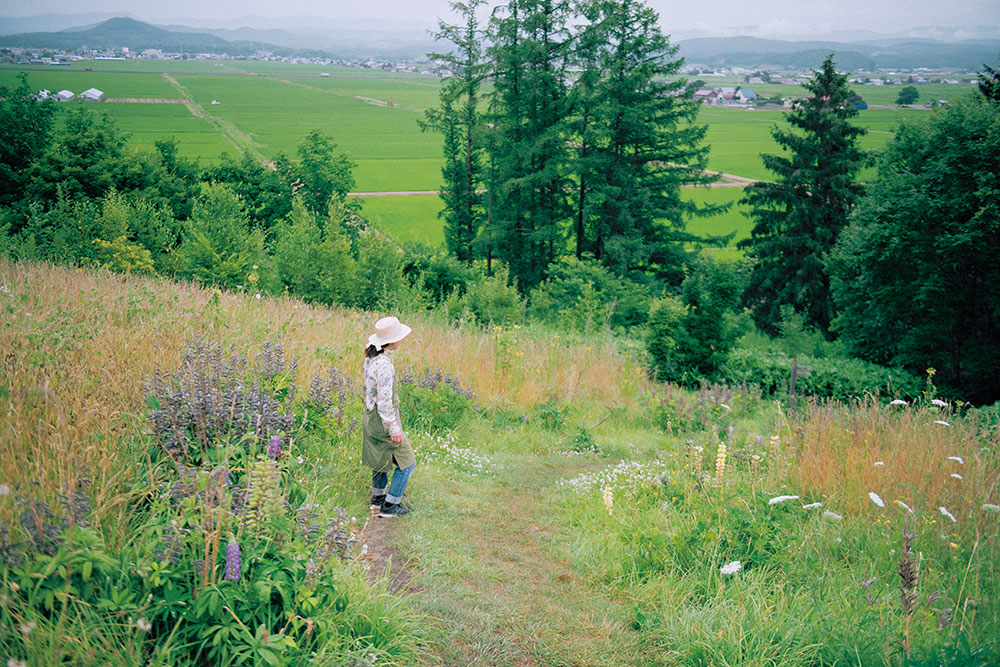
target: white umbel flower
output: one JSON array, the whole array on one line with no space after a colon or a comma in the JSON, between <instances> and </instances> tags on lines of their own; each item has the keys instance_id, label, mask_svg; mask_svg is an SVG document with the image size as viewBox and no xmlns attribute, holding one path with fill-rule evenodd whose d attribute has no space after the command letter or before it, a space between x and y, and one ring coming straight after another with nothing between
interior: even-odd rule
<instances>
[{"instance_id":1,"label":"white umbel flower","mask_svg":"<svg viewBox=\"0 0 1000 667\"><path fill-rule=\"evenodd\" d=\"M800 496L796 495L782 495L770 499L768 502L769 505L776 505L790 500L794 500L799 499Z\"/></svg>"},{"instance_id":2,"label":"white umbel flower","mask_svg":"<svg viewBox=\"0 0 1000 667\"><path fill-rule=\"evenodd\" d=\"M869 496L870 500L880 508L884 508L885 504L881 497L877 494L873 492L869 492L868 496Z\"/></svg>"},{"instance_id":3,"label":"white umbel flower","mask_svg":"<svg viewBox=\"0 0 1000 667\"><path fill-rule=\"evenodd\" d=\"M892 401L891 401L890 405L908 405L907 401L900 399L896 399Z\"/></svg>"},{"instance_id":4,"label":"white umbel flower","mask_svg":"<svg viewBox=\"0 0 1000 667\"><path fill-rule=\"evenodd\" d=\"M963 461L962 457L956 456L950 456L949 455L948 460L954 461L960 464L964 464L964 459Z\"/></svg>"},{"instance_id":5,"label":"white umbel flower","mask_svg":"<svg viewBox=\"0 0 1000 667\"><path fill-rule=\"evenodd\" d=\"M982 504L982 509L987 511L996 512L1000 512L1000 505L988 503Z\"/></svg>"},{"instance_id":6,"label":"white umbel flower","mask_svg":"<svg viewBox=\"0 0 1000 667\"><path fill-rule=\"evenodd\" d=\"M824 510L823 515L824 517L834 521L839 521L842 519L842 515L841 515L829 510Z\"/></svg>"},{"instance_id":7,"label":"white umbel flower","mask_svg":"<svg viewBox=\"0 0 1000 667\"><path fill-rule=\"evenodd\" d=\"M742 569L742 563L739 561L731 561L725 565L720 568L720 573L724 575L731 575L736 573Z\"/></svg>"},{"instance_id":8,"label":"white umbel flower","mask_svg":"<svg viewBox=\"0 0 1000 667\"><path fill-rule=\"evenodd\" d=\"M947 421L941 420L935 420L934 423L937 424L945 426L950 426L950 425Z\"/></svg>"},{"instance_id":9,"label":"white umbel flower","mask_svg":"<svg viewBox=\"0 0 1000 667\"><path fill-rule=\"evenodd\" d=\"M818 508L823 506L823 502L813 502L815 503L810 503L802 506L803 509L809 509Z\"/></svg>"},{"instance_id":10,"label":"white umbel flower","mask_svg":"<svg viewBox=\"0 0 1000 667\"><path fill-rule=\"evenodd\" d=\"M949 407L948 403L942 400L938 399L932 399L932 404L938 407Z\"/></svg>"},{"instance_id":11,"label":"white umbel flower","mask_svg":"<svg viewBox=\"0 0 1000 667\"><path fill-rule=\"evenodd\" d=\"M943 506L939 506L939 510L942 515L950 519L953 523L957 523L957 519Z\"/></svg>"}]
</instances>

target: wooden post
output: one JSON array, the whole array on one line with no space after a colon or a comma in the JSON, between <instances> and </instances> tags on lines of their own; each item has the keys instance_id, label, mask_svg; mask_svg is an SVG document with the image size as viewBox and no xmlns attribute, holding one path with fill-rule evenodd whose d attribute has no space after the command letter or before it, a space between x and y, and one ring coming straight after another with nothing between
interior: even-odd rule
<instances>
[{"instance_id":1,"label":"wooden post","mask_svg":"<svg viewBox=\"0 0 1000 667\"><path fill-rule=\"evenodd\" d=\"M793 357L793 360L789 388L789 397L795 396L796 392L796 379L799 377L811 377L811 367L807 366L797 366L797 359Z\"/></svg>"}]
</instances>

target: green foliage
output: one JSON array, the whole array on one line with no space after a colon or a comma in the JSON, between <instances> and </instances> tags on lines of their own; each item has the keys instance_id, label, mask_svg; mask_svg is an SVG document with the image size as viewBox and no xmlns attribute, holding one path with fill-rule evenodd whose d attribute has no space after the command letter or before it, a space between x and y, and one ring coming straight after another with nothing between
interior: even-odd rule
<instances>
[{"instance_id":1,"label":"green foliage","mask_svg":"<svg viewBox=\"0 0 1000 667\"><path fill-rule=\"evenodd\" d=\"M28 81L28 75L22 72L19 85L13 89L0 85L0 206L6 206L20 199L27 181L28 169L33 162L44 153L51 138L55 104L52 100L38 100Z\"/></svg>"},{"instance_id":2,"label":"green foliage","mask_svg":"<svg viewBox=\"0 0 1000 667\"><path fill-rule=\"evenodd\" d=\"M575 61L582 71L569 97L573 109L568 121L575 140L572 168L577 183L573 216L577 258L588 252L620 276L636 272L676 278L683 260L682 242L701 239L685 232L687 218L717 212L719 207L700 209L680 196L681 184L703 184L714 180L703 172L709 150L702 142L707 128L693 124L701 104L682 94L684 81L675 77L682 63L660 29L656 12L641 1L607 2L579 2L580 27L575 37Z\"/></svg>"},{"instance_id":3,"label":"green foliage","mask_svg":"<svg viewBox=\"0 0 1000 667\"><path fill-rule=\"evenodd\" d=\"M460 297L467 291L469 284L479 279L479 273L451 255L441 251L434 251L418 244L407 244L406 249L406 263L405 272L411 282L429 297L432 303L439 304L451 296Z\"/></svg>"},{"instance_id":4,"label":"green foliage","mask_svg":"<svg viewBox=\"0 0 1000 667\"><path fill-rule=\"evenodd\" d=\"M411 425L413 430L431 433L451 431L474 410L468 396L458 392L451 384L441 383L432 388L423 386L418 383L401 383L399 388L400 400L406 423Z\"/></svg>"},{"instance_id":5,"label":"green foliage","mask_svg":"<svg viewBox=\"0 0 1000 667\"><path fill-rule=\"evenodd\" d=\"M316 219L297 199L291 213L275 227L275 239L273 245L273 261L280 287L310 302L347 305L354 302L357 293L356 288L357 263L351 255L349 242L338 235L338 229L332 225L322 229Z\"/></svg>"},{"instance_id":6,"label":"green foliage","mask_svg":"<svg viewBox=\"0 0 1000 667\"><path fill-rule=\"evenodd\" d=\"M254 261L262 261L263 239L259 232L251 232L242 202L233 190L225 184L204 184L202 196L195 203L184 240L176 252L176 269L177 275L228 288L237 288L256 282Z\"/></svg>"},{"instance_id":7,"label":"green foliage","mask_svg":"<svg viewBox=\"0 0 1000 667\"><path fill-rule=\"evenodd\" d=\"M435 129L443 135L444 165L442 169L443 183L440 196L445 207L439 216L443 218L446 247L460 261L471 263L476 254L475 243L486 217L481 194L477 191L483 186L483 135L486 130L479 107L480 101L480 86L488 68L482 59L482 36L477 13L486 0L473 0L467 3L453 2L452 9L458 12L464 21L464 25L449 25L440 21L437 38L449 40L457 50L448 54L432 54L435 60L446 64L454 73L442 87L440 95L441 107L427 111L425 129Z\"/></svg>"},{"instance_id":8,"label":"green foliage","mask_svg":"<svg viewBox=\"0 0 1000 667\"><path fill-rule=\"evenodd\" d=\"M274 170L262 164L247 153L237 162L224 153L219 164L206 168L203 174L204 180L221 182L230 186L240 197L243 202L252 225L267 230L291 212L293 198L292 169L284 155L276 158Z\"/></svg>"},{"instance_id":9,"label":"green foliage","mask_svg":"<svg viewBox=\"0 0 1000 667\"><path fill-rule=\"evenodd\" d=\"M354 181L351 171L354 165L344 154L335 154L336 146L328 136L318 131L314 130L307 134L298 147L297 152L300 161L294 166L294 174L297 178L299 186L297 192L302 198L307 209L320 220L325 220L331 205L344 205L347 193L354 187Z\"/></svg>"},{"instance_id":10,"label":"green foliage","mask_svg":"<svg viewBox=\"0 0 1000 667\"><path fill-rule=\"evenodd\" d=\"M372 231L367 231L360 236L357 242L357 283L354 304L359 308L371 311L398 311L418 307L422 297L419 291L410 284L404 273L405 263L404 254L394 243Z\"/></svg>"},{"instance_id":11,"label":"green foliage","mask_svg":"<svg viewBox=\"0 0 1000 667\"><path fill-rule=\"evenodd\" d=\"M979 96L970 96L930 115L926 121L903 124L879 161L879 174L829 259L832 289L839 311L834 327L852 354L876 362L903 366L918 374L931 367L938 370L937 380L966 399L978 403L993 403L1000 395L1000 325L996 316L1000 309L1000 296L993 287L1000 279L1000 267L992 251L1000 241L1000 231L996 223L1000 208L1000 107Z\"/></svg>"},{"instance_id":12,"label":"green foliage","mask_svg":"<svg viewBox=\"0 0 1000 667\"><path fill-rule=\"evenodd\" d=\"M977 74L977 82L979 91L986 99L996 103L1000 103L1000 70L989 65L984 64L984 69Z\"/></svg>"},{"instance_id":13,"label":"green foliage","mask_svg":"<svg viewBox=\"0 0 1000 667\"><path fill-rule=\"evenodd\" d=\"M522 321L524 305L515 283L511 278L506 267L501 267L491 276L484 277L469 286L466 295L459 300L460 307L466 310L481 324L504 324Z\"/></svg>"},{"instance_id":14,"label":"green foliage","mask_svg":"<svg viewBox=\"0 0 1000 667\"><path fill-rule=\"evenodd\" d=\"M772 335L780 318L781 306L787 304L806 314L808 323L826 332L834 315L824 257L834 245L861 190L854 178L865 160L857 142L865 131L849 121L859 113L848 100L847 76L836 73L832 57L827 57L822 67L805 86L811 94L786 116L796 133L773 128L772 136L790 156L763 155L764 165L778 177L775 182L757 182L747 187L743 201L751 207L750 216L755 222L750 238L738 243L739 247L748 249L754 260L754 268L744 299L759 327Z\"/></svg>"},{"instance_id":15,"label":"green foliage","mask_svg":"<svg viewBox=\"0 0 1000 667\"><path fill-rule=\"evenodd\" d=\"M618 277L609 270L595 261L578 260L574 258L564 258L551 266L549 278L530 292L528 314L532 319L561 328L587 333L607 328L628 328L644 324L649 312L650 300L647 288Z\"/></svg>"},{"instance_id":16,"label":"green foliage","mask_svg":"<svg viewBox=\"0 0 1000 667\"><path fill-rule=\"evenodd\" d=\"M919 92L915 86L906 86L901 89L896 99L896 105L910 105L916 103L919 98Z\"/></svg>"},{"instance_id":17,"label":"green foliage","mask_svg":"<svg viewBox=\"0 0 1000 667\"><path fill-rule=\"evenodd\" d=\"M855 359L819 358L803 355L797 358L798 365L811 367L810 377L798 377L796 381L796 393L834 399L847 402L876 392L885 402L895 398L914 398L920 395L921 385L919 378L905 371L894 369ZM736 348L731 351L719 370L719 375L730 382L739 382L759 385L766 395L779 395L787 392L794 357L781 352L770 352Z\"/></svg>"},{"instance_id":18,"label":"green foliage","mask_svg":"<svg viewBox=\"0 0 1000 667\"><path fill-rule=\"evenodd\" d=\"M711 377L725 361L728 352L747 326L734 310L746 279L743 265L717 262L709 258L700 258L694 265L682 284L681 298L665 297L653 308L648 325L647 347L656 377L662 380L687 381L692 382L701 377Z\"/></svg>"}]
</instances>

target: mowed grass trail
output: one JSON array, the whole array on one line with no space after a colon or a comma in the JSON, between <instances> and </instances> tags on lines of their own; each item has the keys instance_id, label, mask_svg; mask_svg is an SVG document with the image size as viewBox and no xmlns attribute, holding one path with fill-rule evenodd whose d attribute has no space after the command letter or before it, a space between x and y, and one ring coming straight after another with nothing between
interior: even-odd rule
<instances>
[{"instance_id":1,"label":"mowed grass trail","mask_svg":"<svg viewBox=\"0 0 1000 667\"><path fill-rule=\"evenodd\" d=\"M415 610L431 620L426 632L437 665L651 665L664 663L658 648L631 628L633 612L627 600L615 599L606 588L577 571L564 545L572 541L572 527L559 509L555 480L601 465L587 457L572 458L557 452L523 452L515 455L499 452L491 460L500 459L495 475L469 474L435 464L419 466L411 484L410 503L416 511L394 527L397 553L393 566L407 570Z\"/></svg>"}]
</instances>

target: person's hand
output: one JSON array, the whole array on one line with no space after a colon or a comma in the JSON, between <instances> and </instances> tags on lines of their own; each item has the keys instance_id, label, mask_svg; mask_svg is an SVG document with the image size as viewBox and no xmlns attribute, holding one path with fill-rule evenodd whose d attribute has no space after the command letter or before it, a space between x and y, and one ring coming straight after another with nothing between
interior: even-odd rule
<instances>
[{"instance_id":1,"label":"person's hand","mask_svg":"<svg viewBox=\"0 0 1000 667\"><path fill-rule=\"evenodd\" d=\"M398 444L397 445L402 443L403 439L402 433L395 433L391 435L391 440L394 444Z\"/></svg>"}]
</instances>

